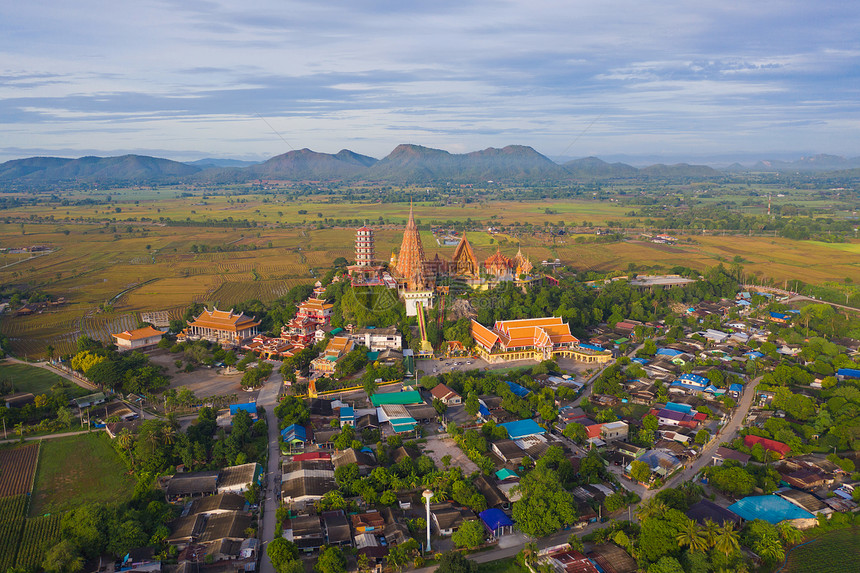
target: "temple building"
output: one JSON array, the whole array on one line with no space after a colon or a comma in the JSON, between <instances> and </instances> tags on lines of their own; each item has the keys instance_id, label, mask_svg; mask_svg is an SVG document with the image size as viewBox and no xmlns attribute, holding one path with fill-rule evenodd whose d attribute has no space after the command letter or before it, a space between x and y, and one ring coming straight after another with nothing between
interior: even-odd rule
<instances>
[{"instance_id":1,"label":"temple building","mask_svg":"<svg viewBox=\"0 0 860 573\"><path fill-rule=\"evenodd\" d=\"M183 337L192 340L204 339L224 345L233 345L240 346L244 341L257 335L260 322L242 313L235 313L232 309L228 311L223 311L213 308L212 312L206 309L193 321L188 323L188 327L183 332Z\"/></svg>"},{"instance_id":2,"label":"temple building","mask_svg":"<svg viewBox=\"0 0 860 573\"><path fill-rule=\"evenodd\" d=\"M456 248L453 257L452 263L448 269L459 276L471 276L476 277L480 275L480 266L473 249L464 232L461 239Z\"/></svg>"},{"instance_id":3,"label":"temple building","mask_svg":"<svg viewBox=\"0 0 860 573\"><path fill-rule=\"evenodd\" d=\"M403 280L408 291L420 291L425 289L429 286L425 266L427 260L424 251L420 236L420 232L414 219L413 208L411 204L409 218L404 233L395 269L396 276Z\"/></svg>"},{"instance_id":4,"label":"temple building","mask_svg":"<svg viewBox=\"0 0 860 573\"><path fill-rule=\"evenodd\" d=\"M491 330L474 320L471 321L471 332L480 356L489 362L496 362L527 359L541 361L559 358L573 358L580 361L603 363L611 360L611 351L596 351L579 347L579 340L571 334L569 325L563 322L562 317L544 317L546 318L497 321Z\"/></svg>"},{"instance_id":5,"label":"temple building","mask_svg":"<svg viewBox=\"0 0 860 573\"><path fill-rule=\"evenodd\" d=\"M416 316L419 308L432 308L434 293L447 287L437 285L437 279L456 277L472 288L486 288L492 283L502 281L514 281L522 285L542 278L530 277L533 265L520 249L513 259L503 256L499 249L481 264L464 231L450 261L437 254L431 259L427 258L422 242L419 229L414 217L414 207L410 203L410 210L399 251L391 254L388 273L375 259L374 231L365 225L356 230L355 249L356 264L348 267L353 286L384 286L397 289L399 295L406 305L407 316Z\"/></svg>"}]
</instances>

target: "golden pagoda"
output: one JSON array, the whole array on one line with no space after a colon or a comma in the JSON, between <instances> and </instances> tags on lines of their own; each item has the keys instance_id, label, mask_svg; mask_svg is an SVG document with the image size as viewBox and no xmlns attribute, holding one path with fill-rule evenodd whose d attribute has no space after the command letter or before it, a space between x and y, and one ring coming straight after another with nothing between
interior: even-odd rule
<instances>
[{"instance_id":1,"label":"golden pagoda","mask_svg":"<svg viewBox=\"0 0 860 573\"><path fill-rule=\"evenodd\" d=\"M401 278L406 279L409 290L419 290L425 288L427 282L424 268L426 259L418 228L415 222L412 205L410 202L410 213L397 259L396 272Z\"/></svg>"}]
</instances>

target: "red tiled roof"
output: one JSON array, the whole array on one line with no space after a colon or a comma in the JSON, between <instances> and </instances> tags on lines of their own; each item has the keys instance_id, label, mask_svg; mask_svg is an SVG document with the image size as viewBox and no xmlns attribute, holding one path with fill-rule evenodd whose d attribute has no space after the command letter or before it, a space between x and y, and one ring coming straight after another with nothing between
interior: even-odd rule
<instances>
[{"instance_id":1,"label":"red tiled roof","mask_svg":"<svg viewBox=\"0 0 860 573\"><path fill-rule=\"evenodd\" d=\"M748 435L744 437L744 444L751 449L756 443L760 443L764 449L778 453L783 457L789 453L792 448L788 445L774 440L752 435Z\"/></svg>"}]
</instances>

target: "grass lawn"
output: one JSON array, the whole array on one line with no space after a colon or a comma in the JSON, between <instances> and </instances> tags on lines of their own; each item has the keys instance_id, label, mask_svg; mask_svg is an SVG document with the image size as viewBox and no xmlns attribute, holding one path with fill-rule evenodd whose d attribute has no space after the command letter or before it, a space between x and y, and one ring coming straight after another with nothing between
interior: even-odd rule
<instances>
[{"instance_id":1,"label":"grass lawn","mask_svg":"<svg viewBox=\"0 0 860 573\"><path fill-rule=\"evenodd\" d=\"M855 528L839 530L825 534L809 543L792 551L789 557L787 565L784 571L790 573L824 573L848 571L860 571L860 529Z\"/></svg>"},{"instance_id":2,"label":"grass lawn","mask_svg":"<svg viewBox=\"0 0 860 573\"><path fill-rule=\"evenodd\" d=\"M71 385L67 390L68 395L72 396L85 395L90 392L75 385L56 374L45 369L21 364L4 362L0 362L0 380L7 380L12 382L15 392L29 392L35 395L44 394L50 394L51 387L59 382L66 382Z\"/></svg>"},{"instance_id":3,"label":"grass lawn","mask_svg":"<svg viewBox=\"0 0 860 573\"><path fill-rule=\"evenodd\" d=\"M513 557L479 564L478 569L478 573L522 573L523 569L515 562L515 558Z\"/></svg>"},{"instance_id":4,"label":"grass lawn","mask_svg":"<svg viewBox=\"0 0 860 573\"><path fill-rule=\"evenodd\" d=\"M126 467L113 449L106 433L95 433L43 441L36 475L34 491L31 502L30 516L66 511L85 502L116 502L126 500L131 496L135 483L133 478L127 475Z\"/></svg>"}]
</instances>

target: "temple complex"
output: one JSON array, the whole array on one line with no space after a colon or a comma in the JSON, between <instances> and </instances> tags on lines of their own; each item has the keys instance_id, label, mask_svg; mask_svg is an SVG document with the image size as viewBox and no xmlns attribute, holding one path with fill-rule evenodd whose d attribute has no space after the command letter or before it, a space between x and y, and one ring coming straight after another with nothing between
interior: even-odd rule
<instances>
[{"instance_id":1,"label":"temple complex","mask_svg":"<svg viewBox=\"0 0 860 573\"><path fill-rule=\"evenodd\" d=\"M392 289L396 288L401 299L405 302L408 316L415 316L420 308L432 308L434 292L447 287L437 286L437 280L444 278L457 278L472 288L483 288L502 281L528 282L535 279L529 276L534 267L529 259L519 250L513 259L504 256L499 249L481 264L464 232L454 251L452 259L447 261L437 253L430 260L426 255L414 216L414 208L410 203L410 210L399 251L391 255L388 272L375 259L374 231L365 225L356 230L355 251L356 264L348 268L354 286L386 286Z\"/></svg>"}]
</instances>

